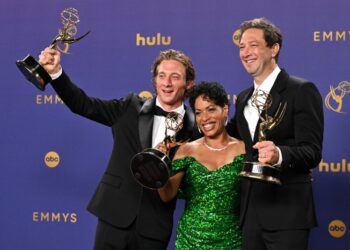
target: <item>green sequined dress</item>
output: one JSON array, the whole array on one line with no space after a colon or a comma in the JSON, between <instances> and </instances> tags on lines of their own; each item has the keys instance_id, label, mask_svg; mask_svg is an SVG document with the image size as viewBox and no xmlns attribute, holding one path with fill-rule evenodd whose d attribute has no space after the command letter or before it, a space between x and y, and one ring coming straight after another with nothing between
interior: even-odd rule
<instances>
[{"instance_id":1,"label":"green sequined dress","mask_svg":"<svg viewBox=\"0 0 350 250\"><path fill-rule=\"evenodd\" d=\"M186 203L184 211L178 223L177 229L176 246L176 250L185 250L189 249L194 250L200 249L221 250L237 250L242 248L241 232L239 228L239 218L237 212L239 200L239 195L240 177L238 176L243 164L244 158L243 154L235 157L232 163L227 164L216 170L210 171L194 158L189 156L183 158L177 159L172 162L172 172L185 171L178 195L179 198L185 199Z\"/></svg>"}]
</instances>

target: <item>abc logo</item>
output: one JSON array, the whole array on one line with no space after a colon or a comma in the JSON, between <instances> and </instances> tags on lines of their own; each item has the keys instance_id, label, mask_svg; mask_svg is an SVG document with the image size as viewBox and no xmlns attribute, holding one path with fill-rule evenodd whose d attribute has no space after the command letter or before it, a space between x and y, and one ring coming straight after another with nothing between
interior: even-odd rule
<instances>
[{"instance_id":1,"label":"abc logo","mask_svg":"<svg viewBox=\"0 0 350 250\"><path fill-rule=\"evenodd\" d=\"M139 96L142 97L149 98L153 98L153 96L151 92L147 91L143 91L139 93Z\"/></svg>"},{"instance_id":2,"label":"abc logo","mask_svg":"<svg viewBox=\"0 0 350 250\"><path fill-rule=\"evenodd\" d=\"M52 168L53 168L57 167L60 161L60 157L59 156L56 152L52 151L48 152L45 156L44 161L47 167Z\"/></svg>"},{"instance_id":3,"label":"abc logo","mask_svg":"<svg viewBox=\"0 0 350 250\"><path fill-rule=\"evenodd\" d=\"M343 221L339 220L335 220L331 221L328 227L328 230L331 236L335 238L340 238L344 236L346 232L346 226Z\"/></svg>"},{"instance_id":4,"label":"abc logo","mask_svg":"<svg viewBox=\"0 0 350 250\"><path fill-rule=\"evenodd\" d=\"M236 44L238 46L239 46L239 42L241 34L240 35L240 31L239 29L235 31L232 36L232 39L235 45Z\"/></svg>"}]
</instances>

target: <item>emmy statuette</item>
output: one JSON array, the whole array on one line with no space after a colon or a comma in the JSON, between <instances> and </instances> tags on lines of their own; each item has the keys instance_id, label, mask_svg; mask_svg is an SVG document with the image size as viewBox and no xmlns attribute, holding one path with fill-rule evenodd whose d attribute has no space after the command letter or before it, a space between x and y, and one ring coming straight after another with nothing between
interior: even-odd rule
<instances>
[{"instance_id":1,"label":"emmy statuette","mask_svg":"<svg viewBox=\"0 0 350 250\"><path fill-rule=\"evenodd\" d=\"M60 49L59 43L63 44L67 47L68 45L76 42L80 40L86 36L89 32L89 31L80 37L74 38L77 32L77 28L76 26L80 21L79 13L76 9L72 8L65 8L61 13L61 20L63 25L64 25L62 30L59 30L59 32L50 44L50 47L57 49L66 54L65 50ZM28 55L22 60L17 60L16 64L19 69L23 74L27 80L31 82L34 86L38 88L39 90L44 91L47 84L52 80L50 76L42 66L35 60L33 56Z\"/></svg>"},{"instance_id":2,"label":"emmy statuette","mask_svg":"<svg viewBox=\"0 0 350 250\"><path fill-rule=\"evenodd\" d=\"M272 98L270 94L265 92L266 91L258 90L253 93L251 99L252 105L259 113L259 117L260 121L258 133L258 141L266 141L266 131L271 130L277 126L281 121L286 111L287 103L282 104L281 102L276 112L273 117L267 114L267 110L271 107L272 103ZM274 165L266 163L256 162L245 162L242 171L240 172L240 176L247 178L261 181L269 183L281 185L280 176L280 169Z\"/></svg>"},{"instance_id":3,"label":"emmy statuette","mask_svg":"<svg viewBox=\"0 0 350 250\"><path fill-rule=\"evenodd\" d=\"M157 189L163 187L167 183L170 173L169 166L170 168L171 161L168 155L155 148L147 148L133 157L131 161L131 170L134 177L137 182L142 186L149 189ZM176 133L182 129L183 125L183 116L175 112L170 112L165 119L166 126L165 133L165 137L162 143L171 148L180 144L176 140ZM168 130L173 131L174 135L170 136L168 134Z\"/></svg>"}]
</instances>

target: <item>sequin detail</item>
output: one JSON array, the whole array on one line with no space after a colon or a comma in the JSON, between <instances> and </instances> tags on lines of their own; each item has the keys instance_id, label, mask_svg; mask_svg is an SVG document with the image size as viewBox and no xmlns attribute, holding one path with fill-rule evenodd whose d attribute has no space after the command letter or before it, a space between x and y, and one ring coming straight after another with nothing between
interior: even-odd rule
<instances>
[{"instance_id":1,"label":"sequin detail","mask_svg":"<svg viewBox=\"0 0 350 250\"><path fill-rule=\"evenodd\" d=\"M174 160L172 164L172 172L186 171L179 191L178 197L186 200L185 209L178 223L177 230L177 236L175 246L176 250L198 249L205 250L238 250L242 249L242 239L241 232L239 228L239 220L238 213L240 180L239 173L243 165L244 159L244 154L236 156L232 162L223 166L216 170L209 170L190 156Z\"/></svg>"}]
</instances>

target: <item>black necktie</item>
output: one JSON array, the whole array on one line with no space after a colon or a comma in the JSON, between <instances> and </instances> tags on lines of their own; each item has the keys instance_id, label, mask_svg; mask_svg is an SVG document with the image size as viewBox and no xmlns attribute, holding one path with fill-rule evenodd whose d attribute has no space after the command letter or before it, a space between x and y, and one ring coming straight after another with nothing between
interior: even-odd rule
<instances>
[{"instance_id":1,"label":"black necktie","mask_svg":"<svg viewBox=\"0 0 350 250\"><path fill-rule=\"evenodd\" d=\"M162 116L166 117L170 112L165 111L160 107L156 105L155 108L155 110L154 115L158 116Z\"/></svg>"}]
</instances>

